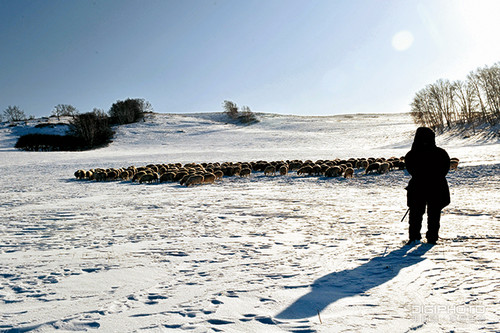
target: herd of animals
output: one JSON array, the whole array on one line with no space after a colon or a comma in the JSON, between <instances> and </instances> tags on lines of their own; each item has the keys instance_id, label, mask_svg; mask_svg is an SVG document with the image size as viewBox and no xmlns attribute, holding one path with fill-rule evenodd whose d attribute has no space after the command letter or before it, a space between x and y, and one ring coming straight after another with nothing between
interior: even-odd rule
<instances>
[{"instance_id":1,"label":"herd of animals","mask_svg":"<svg viewBox=\"0 0 500 333\"><path fill-rule=\"evenodd\" d=\"M393 170L402 170L406 169L404 158L390 157L392 158L353 158L346 160L319 160L314 162L310 160L302 161L301 160L240 162L209 163L167 164L152 164L138 167L132 166L125 168L111 168L105 169L99 168L88 170L77 170L74 174L77 179L85 179L99 181L113 181L117 180L144 183L178 182L184 186L189 186L213 183L225 177L237 176L242 177L249 177L254 173L260 172L267 176L286 175L293 171L299 176L315 176L352 178L355 174L355 168L362 171L356 174L365 174L373 173L384 174ZM456 170L459 162L458 158L452 158L450 164L450 170Z\"/></svg>"}]
</instances>

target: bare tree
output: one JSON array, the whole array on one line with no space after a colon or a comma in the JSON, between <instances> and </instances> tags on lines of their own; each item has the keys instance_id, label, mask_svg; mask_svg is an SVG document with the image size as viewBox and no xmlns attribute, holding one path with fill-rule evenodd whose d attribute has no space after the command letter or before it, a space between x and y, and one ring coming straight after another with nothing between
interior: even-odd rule
<instances>
[{"instance_id":1,"label":"bare tree","mask_svg":"<svg viewBox=\"0 0 500 333\"><path fill-rule=\"evenodd\" d=\"M475 130L477 103L477 99L474 87L470 82L466 81L455 81L453 84L455 88L454 91L455 91L457 107L459 111L459 116L462 124L470 124L475 134Z\"/></svg>"},{"instance_id":2,"label":"bare tree","mask_svg":"<svg viewBox=\"0 0 500 333\"><path fill-rule=\"evenodd\" d=\"M487 107L485 101L485 97L480 84L479 79L476 73L475 72L471 72L467 77L468 81L471 85L473 88L478 101L478 104L482 120L482 121L487 122L489 122L489 117Z\"/></svg>"},{"instance_id":3,"label":"bare tree","mask_svg":"<svg viewBox=\"0 0 500 333\"><path fill-rule=\"evenodd\" d=\"M231 119L237 119L239 110L237 104L231 101L225 100L223 105L224 109L224 113L228 115Z\"/></svg>"},{"instance_id":4,"label":"bare tree","mask_svg":"<svg viewBox=\"0 0 500 333\"><path fill-rule=\"evenodd\" d=\"M440 117L444 117L447 126L449 129L454 121L455 112L454 111L454 89L452 85L449 80L440 79L434 83L428 86L430 96L435 111Z\"/></svg>"},{"instance_id":5,"label":"bare tree","mask_svg":"<svg viewBox=\"0 0 500 333\"><path fill-rule=\"evenodd\" d=\"M106 113L103 109L97 108L93 108L92 113L93 113L98 116L100 117L104 117L108 115Z\"/></svg>"},{"instance_id":6,"label":"bare tree","mask_svg":"<svg viewBox=\"0 0 500 333\"><path fill-rule=\"evenodd\" d=\"M487 121L493 125L497 123L500 119L500 62L490 67L478 68L474 74L474 79L481 91L485 105L487 109L488 118Z\"/></svg>"},{"instance_id":7,"label":"bare tree","mask_svg":"<svg viewBox=\"0 0 500 333\"><path fill-rule=\"evenodd\" d=\"M150 102L145 100L146 99L138 99L139 102L143 113L150 113L154 112L154 110Z\"/></svg>"},{"instance_id":8,"label":"bare tree","mask_svg":"<svg viewBox=\"0 0 500 333\"><path fill-rule=\"evenodd\" d=\"M420 126L424 126L428 125L428 124L425 118L426 118L426 114L429 112L429 108L427 106L425 101L426 97L425 90L420 90L422 91L417 92L411 104L410 103L411 109L411 115L415 123Z\"/></svg>"},{"instance_id":9,"label":"bare tree","mask_svg":"<svg viewBox=\"0 0 500 333\"><path fill-rule=\"evenodd\" d=\"M52 111L51 116L56 116L59 121L61 116L74 116L78 114L78 110L73 106L68 104L57 104Z\"/></svg>"},{"instance_id":10,"label":"bare tree","mask_svg":"<svg viewBox=\"0 0 500 333\"><path fill-rule=\"evenodd\" d=\"M423 89L417 92L411 105L411 114L415 122L421 126L426 126L440 131L443 127L443 120L442 113L440 110L439 100L434 95L438 93L432 90L437 90L437 88L432 86L433 85L429 85Z\"/></svg>"},{"instance_id":11,"label":"bare tree","mask_svg":"<svg viewBox=\"0 0 500 333\"><path fill-rule=\"evenodd\" d=\"M21 121L26 119L26 116L23 110L18 106L9 106L4 110L3 115L6 121Z\"/></svg>"}]
</instances>

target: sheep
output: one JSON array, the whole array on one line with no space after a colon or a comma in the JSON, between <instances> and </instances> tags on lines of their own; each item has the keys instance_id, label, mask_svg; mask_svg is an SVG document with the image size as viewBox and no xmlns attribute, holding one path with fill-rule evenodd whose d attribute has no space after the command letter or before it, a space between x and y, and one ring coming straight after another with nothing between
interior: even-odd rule
<instances>
[{"instance_id":1,"label":"sheep","mask_svg":"<svg viewBox=\"0 0 500 333\"><path fill-rule=\"evenodd\" d=\"M450 170L457 170L459 162L459 159L457 158L451 158L450 161Z\"/></svg>"},{"instance_id":2,"label":"sheep","mask_svg":"<svg viewBox=\"0 0 500 333\"><path fill-rule=\"evenodd\" d=\"M373 162L367 166L365 170L364 174L368 174L368 173L373 171L377 173L380 167L380 163L378 162Z\"/></svg>"},{"instance_id":3,"label":"sheep","mask_svg":"<svg viewBox=\"0 0 500 333\"><path fill-rule=\"evenodd\" d=\"M220 169L218 169L213 172L216 177L216 179L222 179L224 175L223 171Z\"/></svg>"},{"instance_id":4,"label":"sheep","mask_svg":"<svg viewBox=\"0 0 500 333\"><path fill-rule=\"evenodd\" d=\"M159 171L157 172L161 175L160 176L168 172L168 169L166 167L162 166L160 168L159 166Z\"/></svg>"},{"instance_id":5,"label":"sheep","mask_svg":"<svg viewBox=\"0 0 500 333\"><path fill-rule=\"evenodd\" d=\"M192 175L187 174L181 178L179 182L181 186L185 185L185 183Z\"/></svg>"},{"instance_id":6,"label":"sheep","mask_svg":"<svg viewBox=\"0 0 500 333\"><path fill-rule=\"evenodd\" d=\"M85 171L80 169L81 170L77 170L74 174L74 175L77 179L81 179L85 178L86 171L85 173Z\"/></svg>"},{"instance_id":7,"label":"sheep","mask_svg":"<svg viewBox=\"0 0 500 333\"><path fill-rule=\"evenodd\" d=\"M383 174L389 172L390 166L391 165L387 162L382 162L384 163L380 163L378 170L379 175L380 174Z\"/></svg>"},{"instance_id":8,"label":"sheep","mask_svg":"<svg viewBox=\"0 0 500 333\"><path fill-rule=\"evenodd\" d=\"M304 166L297 170L297 175L311 174L313 169L311 166L307 165L305 166Z\"/></svg>"},{"instance_id":9,"label":"sheep","mask_svg":"<svg viewBox=\"0 0 500 333\"><path fill-rule=\"evenodd\" d=\"M146 183L144 182L152 183L154 179L154 178L153 174L145 173L147 174L143 174L139 179L138 178L139 184Z\"/></svg>"},{"instance_id":10,"label":"sheep","mask_svg":"<svg viewBox=\"0 0 500 333\"><path fill-rule=\"evenodd\" d=\"M276 175L276 167L272 165L268 165L265 169L264 171L264 175L274 175L272 176Z\"/></svg>"},{"instance_id":11,"label":"sheep","mask_svg":"<svg viewBox=\"0 0 500 333\"><path fill-rule=\"evenodd\" d=\"M242 166L239 164L237 164L233 166L233 172L235 176L238 176L240 173L242 169Z\"/></svg>"},{"instance_id":12,"label":"sheep","mask_svg":"<svg viewBox=\"0 0 500 333\"><path fill-rule=\"evenodd\" d=\"M390 169L392 170L396 169L400 170L404 170L406 168L405 164L404 159L397 158L393 160L389 160L389 162L391 165Z\"/></svg>"},{"instance_id":13,"label":"sheep","mask_svg":"<svg viewBox=\"0 0 500 333\"><path fill-rule=\"evenodd\" d=\"M353 178L354 173L354 169L352 167L348 167L344 172L344 178Z\"/></svg>"},{"instance_id":14,"label":"sheep","mask_svg":"<svg viewBox=\"0 0 500 333\"><path fill-rule=\"evenodd\" d=\"M289 163L289 171L295 171L299 170L302 166L303 165L302 161L296 160L294 160Z\"/></svg>"},{"instance_id":15,"label":"sheep","mask_svg":"<svg viewBox=\"0 0 500 333\"><path fill-rule=\"evenodd\" d=\"M358 161L358 159L354 158L350 158L349 157L348 162L352 168L356 168L355 167Z\"/></svg>"},{"instance_id":16,"label":"sheep","mask_svg":"<svg viewBox=\"0 0 500 333\"><path fill-rule=\"evenodd\" d=\"M179 181L181 180L186 176L190 174L186 171L180 171L175 174L174 181Z\"/></svg>"},{"instance_id":17,"label":"sheep","mask_svg":"<svg viewBox=\"0 0 500 333\"><path fill-rule=\"evenodd\" d=\"M251 165L251 169L255 172L263 172L268 165L269 164L267 161L263 161L261 160L259 161L253 162L249 165Z\"/></svg>"},{"instance_id":18,"label":"sheep","mask_svg":"<svg viewBox=\"0 0 500 333\"><path fill-rule=\"evenodd\" d=\"M139 183L141 184L145 182L149 183L158 182L159 178L159 174L155 172L156 173L149 173L144 175L139 179Z\"/></svg>"},{"instance_id":19,"label":"sheep","mask_svg":"<svg viewBox=\"0 0 500 333\"><path fill-rule=\"evenodd\" d=\"M128 170L126 170L122 171L119 175L119 178L123 180L124 181L125 181L131 178L132 172Z\"/></svg>"},{"instance_id":20,"label":"sheep","mask_svg":"<svg viewBox=\"0 0 500 333\"><path fill-rule=\"evenodd\" d=\"M110 181L111 180L116 180L114 179L118 178L118 172L115 170L111 169L106 173L107 177L106 175L106 180Z\"/></svg>"},{"instance_id":21,"label":"sheep","mask_svg":"<svg viewBox=\"0 0 500 333\"><path fill-rule=\"evenodd\" d=\"M188 187L192 185L195 185L202 184L204 180L204 177L201 175L191 175L193 176L189 176L189 177L184 183L185 186Z\"/></svg>"},{"instance_id":22,"label":"sheep","mask_svg":"<svg viewBox=\"0 0 500 333\"><path fill-rule=\"evenodd\" d=\"M212 183L214 183L216 178L214 174L212 173L205 173L203 176L203 183L207 184Z\"/></svg>"},{"instance_id":23,"label":"sheep","mask_svg":"<svg viewBox=\"0 0 500 333\"><path fill-rule=\"evenodd\" d=\"M100 171L95 174L95 180L98 181L105 181L107 178L107 173L104 171Z\"/></svg>"},{"instance_id":24,"label":"sheep","mask_svg":"<svg viewBox=\"0 0 500 333\"><path fill-rule=\"evenodd\" d=\"M240 171L240 167L235 165L227 165L223 167L222 170L225 176L229 176L229 177L237 175Z\"/></svg>"},{"instance_id":25,"label":"sheep","mask_svg":"<svg viewBox=\"0 0 500 333\"><path fill-rule=\"evenodd\" d=\"M244 168L239 172L239 176L242 177L250 177L251 173L251 169L249 168Z\"/></svg>"},{"instance_id":26,"label":"sheep","mask_svg":"<svg viewBox=\"0 0 500 333\"><path fill-rule=\"evenodd\" d=\"M366 169L369 165L369 161L365 159L360 160L357 164L357 168L359 169L363 169L367 170Z\"/></svg>"},{"instance_id":27,"label":"sheep","mask_svg":"<svg viewBox=\"0 0 500 333\"><path fill-rule=\"evenodd\" d=\"M325 175L327 177L336 177L341 175L342 173L342 169L338 166L333 166L326 170Z\"/></svg>"},{"instance_id":28,"label":"sheep","mask_svg":"<svg viewBox=\"0 0 500 333\"><path fill-rule=\"evenodd\" d=\"M132 182L137 181L139 181L141 177L147 174L147 172L143 170L144 171L140 171L133 176L132 178Z\"/></svg>"},{"instance_id":29,"label":"sheep","mask_svg":"<svg viewBox=\"0 0 500 333\"><path fill-rule=\"evenodd\" d=\"M354 169L364 167L364 174L375 172L382 174L398 168L405 169L404 157L376 158L371 157L367 159L363 158L335 159L323 159L315 161L307 160L303 162L299 160L291 160L244 162L207 163L167 164L151 164L139 167L131 166L124 168L92 169L88 171L78 169L74 174L77 179L87 179L99 181L122 179L123 181L131 179L132 182L137 181L141 183L180 181L182 185L190 186L199 183L200 175L203 179L200 184L213 183L225 176L234 176L249 177L253 171L263 171L265 176L275 176L279 171L279 175L286 175L291 171L296 171L298 176L305 175L323 175L327 177L340 177L351 178L355 176ZM456 170L459 160L453 157L450 162L450 170Z\"/></svg>"},{"instance_id":30,"label":"sheep","mask_svg":"<svg viewBox=\"0 0 500 333\"><path fill-rule=\"evenodd\" d=\"M280 166L279 171L280 175L287 175L288 173L288 166L286 165L281 165L281 168Z\"/></svg>"},{"instance_id":31,"label":"sheep","mask_svg":"<svg viewBox=\"0 0 500 333\"><path fill-rule=\"evenodd\" d=\"M148 168L155 172L158 172L159 171L157 166L153 164L150 164L145 167Z\"/></svg>"},{"instance_id":32,"label":"sheep","mask_svg":"<svg viewBox=\"0 0 500 333\"><path fill-rule=\"evenodd\" d=\"M314 175L318 176L321 175L322 171L321 166L317 164L315 164L312 166L312 170L310 174L310 175Z\"/></svg>"},{"instance_id":33,"label":"sheep","mask_svg":"<svg viewBox=\"0 0 500 333\"><path fill-rule=\"evenodd\" d=\"M323 174L324 175L328 169L329 168L334 165L330 165L333 164L326 161L322 164L321 165L321 174Z\"/></svg>"},{"instance_id":34,"label":"sheep","mask_svg":"<svg viewBox=\"0 0 500 333\"><path fill-rule=\"evenodd\" d=\"M246 163L241 163L239 164L241 168L241 169L245 169L246 168L250 169L252 168L250 163L248 163L244 162Z\"/></svg>"},{"instance_id":35,"label":"sheep","mask_svg":"<svg viewBox=\"0 0 500 333\"><path fill-rule=\"evenodd\" d=\"M173 172L166 172L160 176L160 182L170 182L175 181L175 176L177 175Z\"/></svg>"}]
</instances>

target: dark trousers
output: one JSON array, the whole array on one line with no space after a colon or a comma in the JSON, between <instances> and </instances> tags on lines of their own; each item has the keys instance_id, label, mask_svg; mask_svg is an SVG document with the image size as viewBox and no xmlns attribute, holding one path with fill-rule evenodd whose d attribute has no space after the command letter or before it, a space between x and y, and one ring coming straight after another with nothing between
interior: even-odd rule
<instances>
[{"instance_id":1,"label":"dark trousers","mask_svg":"<svg viewBox=\"0 0 500 333\"><path fill-rule=\"evenodd\" d=\"M409 240L418 240L422 238L420 233L422 225L423 217L427 206L427 222L428 230L426 234L426 238L428 242L436 242L438 239L438 234L440 226L440 221L441 209L426 204L426 202L415 202L410 206L409 219Z\"/></svg>"}]
</instances>

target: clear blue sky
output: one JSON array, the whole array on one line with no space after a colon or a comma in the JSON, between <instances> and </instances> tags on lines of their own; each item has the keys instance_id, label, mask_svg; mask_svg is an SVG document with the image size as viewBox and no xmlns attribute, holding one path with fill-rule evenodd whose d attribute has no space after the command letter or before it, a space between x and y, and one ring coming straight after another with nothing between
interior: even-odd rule
<instances>
[{"instance_id":1,"label":"clear blue sky","mask_svg":"<svg viewBox=\"0 0 500 333\"><path fill-rule=\"evenodd\" d=\"M471 70L500 61L500 1L462 0L324 0L160 0L133 1L129 0L84 1L80 0L0 0L0 113L9 105L18 105L28 115L40 116L49 115L56 104L71 104L81 112L87 112L96 107L107 111L114 102L128 98L144 98L150 102L156 112L171 113L222 111L223 100L231 100L241 106L247 105L254 111L306 115L321 115L370 112L406 112L415 93L426 85L440 78L464 79Z\"/></svg>"}]
</instances>

